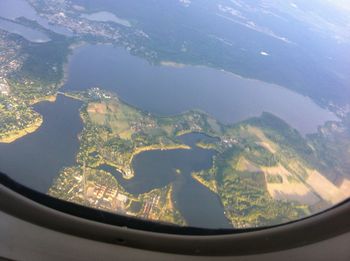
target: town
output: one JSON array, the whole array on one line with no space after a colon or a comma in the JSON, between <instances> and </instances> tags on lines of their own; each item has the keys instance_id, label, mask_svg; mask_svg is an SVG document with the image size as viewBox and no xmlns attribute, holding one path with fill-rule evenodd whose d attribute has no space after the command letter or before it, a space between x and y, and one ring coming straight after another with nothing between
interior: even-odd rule
<instances>
[{"instance_id":1,"label":"town","mask_svg":"<svg viewBox=\"0 0 350 261\"><path fill-rule=\"evenodd\" d=\"M102 170L89 168L85 166L77 166L63 169L57 179L49 190L48 194L57 198L76 203L86 206L121 215L126 215L144 219L181 225L185 225L185 221L174 207L172 201L172 185L152 190L146 193L137 195L133 195L127 192L123 188L111 174Z\"/></svg>"},{"instance_id":2,"label":"town","mask_svg":"<svg viewBox=\"0 0 350 261\"><path fill-rule=\"evenodd\" d=\"M25 58L20 51L21 47L15 37L13 37L7 32L0 30L0 142L9 143L29 133L33 132L39 128L42 122L42 116L40 115L31 108L28 102L15 95L12 95L9 81L9 77L17 71L22 65Z\"/></svg>"}]
</instances>

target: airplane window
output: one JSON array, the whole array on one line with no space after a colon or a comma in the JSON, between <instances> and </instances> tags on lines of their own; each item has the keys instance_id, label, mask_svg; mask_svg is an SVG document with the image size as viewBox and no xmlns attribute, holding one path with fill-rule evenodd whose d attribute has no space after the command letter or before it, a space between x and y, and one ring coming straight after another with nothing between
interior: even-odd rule
<instances>
[{"instance_id":1,"label":"airplane window","mask_svg":"<svg viewBox=\"0 0 350 261\"><path fill-rule=\"evenodd\" d=\"M143 1L83 0L0 0L0 170L14 180L32 189L62 200L129 217L186 227L242 229L273 226L307 217L337 205L350 197L350 3L345 0L274 0L147 0Z\"/></svg>"}]
</instances>

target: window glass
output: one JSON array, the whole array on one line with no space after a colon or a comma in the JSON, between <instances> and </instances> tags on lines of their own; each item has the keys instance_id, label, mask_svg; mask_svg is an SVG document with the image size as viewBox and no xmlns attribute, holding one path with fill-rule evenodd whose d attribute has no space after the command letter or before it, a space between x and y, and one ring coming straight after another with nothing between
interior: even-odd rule
<instances>
[{"instance_id":1,"label":"window glass","mask_svg":"<svg viewBox=\"0 0 350 261\"><path fill-rule=\"evenodd\" d=\"M250 228L275 225L303 218L327 209L347 199L350 195L350 6L347 0L287 0L143 0L114 1L110 0L0 0L0 171L22 184L56 198L113 213L182 226L209 228Z\"/></svg>"}]
</instances>

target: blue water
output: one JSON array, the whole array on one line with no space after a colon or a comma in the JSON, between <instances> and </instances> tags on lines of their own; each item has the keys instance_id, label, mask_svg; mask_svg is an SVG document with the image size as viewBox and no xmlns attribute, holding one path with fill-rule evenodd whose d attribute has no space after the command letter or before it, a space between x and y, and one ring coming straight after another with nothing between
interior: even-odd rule
<instances>
[{"instance_id":1,"label":"blue water","mask_svg":"<svg viewBox=\"0 0 350 261\"><path fill-rule=\"evenodd\" d=\"M43 102L35 106L35 110L44 116L44 121L41 127L35 132L19 139L9 144L0 144L0 171L23 184L39 191L46 193L53 181L57 176L60 169L65 166L71 166L75 164L75 157L79 148L78 135L82 130L83 125L79 115L80 102L59 95L55 103Z\"/></svg>"},{"instance_id":2,"label":"blue water","mask_svg":"<svg viewBox=\"0 0 350 261\"><path fill-rule=\"evenodd\" d=\"M12 22L13 21L4 20L0 18L0 29L4 30L8 32L20 35L26 39L27 40L32 42L41 43L50 41L50 38L45 34L37 30L32 29L16 23Z\"/></svg>"},{"instance_id":3,"label":"blue water","mask_svg":"<svg viewBox=\"0 0 350 261\"><path fill-rule=\"evenodd\" d=\"M318 126L329 120L338 120L334 114L316 105L311 99L279 86L258 81L242 78L232 74L204 67L186 66L180 68L152 65L140 58L131 55L122 48L116 48L110 45L86 45L76 50L70 60L68 81L64 90L83 90L87 88L96 86L116 92L123 100L135 106L159 115L171 115L195 108L205 111L224 123L235 123L253 116L258 116L264 111L273 113L284 120L304 134L316 131Z\"/></svg>"}]
</instances>

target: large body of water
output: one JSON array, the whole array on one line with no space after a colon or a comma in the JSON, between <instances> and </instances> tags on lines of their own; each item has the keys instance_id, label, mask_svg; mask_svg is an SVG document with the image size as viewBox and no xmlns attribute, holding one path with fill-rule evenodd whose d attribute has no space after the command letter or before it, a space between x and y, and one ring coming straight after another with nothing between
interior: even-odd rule
<instances>
[{"instance_id":1,"label":"large body of water","mask_svg":"<svg viewBox=\"0 0 350 261\"><path fill-rule=\"evenodd\" d=\"M303 134L316 131L318 126L329 120L336 120L335 115L315 104L311 99L279 86L258 81L242 78L233 74L209 68L196 66L172 67L150 65L147 61L131 55L123 49L107 45L87 45L75 51L69 62L69 75L65 90L81 90L95 86L114 91L125 101L142 109L161 115L171 115L195 108L205 111L225 123L235 123L253 116L258 116L264 111L273 113L286 121L293 127L297 129Z\"/></svg>"}]
</instances>

